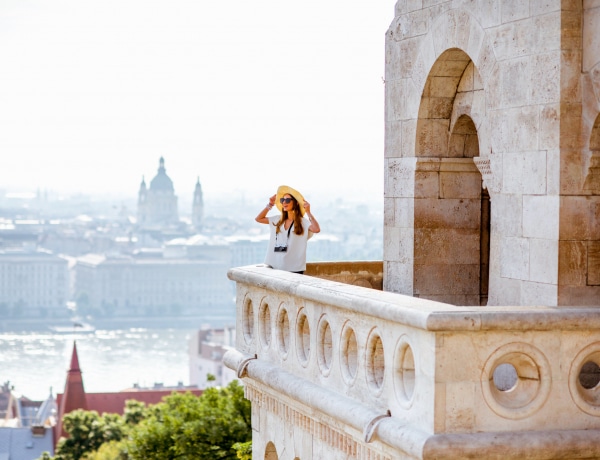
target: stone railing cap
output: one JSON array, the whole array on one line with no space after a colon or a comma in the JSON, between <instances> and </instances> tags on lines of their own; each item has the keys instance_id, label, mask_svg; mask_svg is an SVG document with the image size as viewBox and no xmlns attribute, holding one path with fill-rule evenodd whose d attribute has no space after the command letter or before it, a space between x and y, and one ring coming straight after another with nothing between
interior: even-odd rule
<instances>
[{"instance_id":1,"label":"stone railing cap","mask_svg":"<svg viewBox=\"0 0 600 460\"><path fill-rule=\"evenodd\" d=\"M282 293L394 322L398 322L426 330L436 331L549 330L568 330L579 329L583 327L587 330L600 329L600 306L596 307L496 306L492 307L457 306L395 293L376 290L273 269L263 266L247 266L229 269L228 276L231 280L268 290Z\"/></svg>"}]
</instances>

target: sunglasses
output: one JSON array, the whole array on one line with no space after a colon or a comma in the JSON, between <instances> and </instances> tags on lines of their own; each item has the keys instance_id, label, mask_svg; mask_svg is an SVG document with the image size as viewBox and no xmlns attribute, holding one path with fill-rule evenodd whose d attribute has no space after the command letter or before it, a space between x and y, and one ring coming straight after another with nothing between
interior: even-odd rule
<instances>
[{"instance_id":1,"label":"sunglasses","mask_svg":"<svg viewBox=\"0 0 600 460\"><path fill-rule=\"evenodd\" d=\"M280 203L283 204L283 203L288 204L294 199L290 198L282 198L284 197L280 198Z\"/></svg>"}]
</instances>

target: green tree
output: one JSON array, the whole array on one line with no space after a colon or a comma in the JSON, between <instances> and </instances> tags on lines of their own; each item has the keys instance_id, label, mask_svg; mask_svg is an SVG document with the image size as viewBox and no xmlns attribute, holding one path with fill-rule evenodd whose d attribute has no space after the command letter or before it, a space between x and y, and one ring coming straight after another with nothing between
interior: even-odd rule
<instances>
[{"instance_id":1,"label":"green tree","mask_svg":"<svg viewBox=\"0 0 600 460\"><path fill-rule=\"evenodd\" d=\"M98 450L94 452L86 454L83 460L129 460L129 457L127 453L127 440L122 440L120 441L110 441L102 444Z\"/></svg>"},{"instance_id":2,"label":"green tree","mask_svg":"<svg viewBox=\"0 0 600 460\"><path fill-rule=\"evenodd\" d=\"M144 403L139 401L133 400L126 400L125 407L123 417L124 423L131 426L139 424L146 416L148 409Z\"/></svg>"},{"instance_id":3,"label":"green tree","mask_svg":"<svg viewBox=\"0 0 600 460\"><path fill-rule=\"evenodd\" d=\"M58 443L54 460L80 460L87 454L96 451L103 443L111 441L119 441L126 435L126 429L122 417L116 414L105 414L101 416L95 411L74 410L63 417L63 428L69 437L60 439Z\"/></svg>"},{"instance_id":4,"label":"green tree","mask_svg":"<svg viewBox=\"0 0 600 460\"><path fill-rule=\"evenodd\" d=\"M128 400L125 404L124 415L112 414L104 414L100 417L96 411L89 411L77 410L66 415L63 419L63 426L68 437L60 440L57 446L55 457L51 457L46 451L39 460L73 460L77 459L94 460L128 460L127 449L128 451L127 439L128 433L146 416L148 409L143 402Z\"/></svg>"},{"instance_id":5,"label":"green tree","mask_svg":"<svg viewBox=\"0 0 600 460\"><path fill-rule=\"evenodd\" d=\"M212 388L205 390L201 397L196 397L190 393L169 395L164 401L152 407L147 418L140 423L130 434L129 457L133 460L195 460L238 459L234 444L251 440L250 403L244 398L243 387L235 380L225 388Z\"/></svg>"},{"instance_id":6,"label":"green tree","mask_svg":"<svg viewBox=\"0 0 600 460\"><path fill-rule=\"evenodd\" d=\"M235 443L232 447L236 450L238 459L243 460L252 460L252 443L250 440L249 442L239 443Z\"/></svg>"},{"instance_id":7,"label":"green tree","mask_svg":"<svg viewBox=\"0 0 600 460\"><path fill-rule=\"evenodd\" d=\"M112 414L99 415L94 411L76 410L63 417L63 426L69 437L59 441L55 458L46 453L39 460L195 460L240 459L249 460L251 456L251 435L250 402L244 398L243 387L235 380L224 388L215 387L205 390L201 397L188 393L173 393L158 404L147 407L136 401L127 401L123 416Z\"/></svg>"}]
</instances>

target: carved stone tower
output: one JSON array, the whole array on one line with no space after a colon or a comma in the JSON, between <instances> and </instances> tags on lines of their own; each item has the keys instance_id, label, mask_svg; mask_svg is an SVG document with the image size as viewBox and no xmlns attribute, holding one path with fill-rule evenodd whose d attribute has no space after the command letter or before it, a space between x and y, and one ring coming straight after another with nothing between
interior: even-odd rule
<instances>
[{"instance_id":1,"label":"carved stone tower","mask_svg":"<svg viewBox=\"0 0 600 460\"><path fill-rule=\"evenodd\" d=\"M384 290L460 305L597 305L600 298L600 141L600 9L596 3L556 1L543 3L531 2L531 9L502 1L488 2L491 7L457 7L466 2L443 2L444 8L409 11L398 1L396 17L386 36L386 98ZM430 20L418 20L419 13Z\"/></svg>"}]
</instances>

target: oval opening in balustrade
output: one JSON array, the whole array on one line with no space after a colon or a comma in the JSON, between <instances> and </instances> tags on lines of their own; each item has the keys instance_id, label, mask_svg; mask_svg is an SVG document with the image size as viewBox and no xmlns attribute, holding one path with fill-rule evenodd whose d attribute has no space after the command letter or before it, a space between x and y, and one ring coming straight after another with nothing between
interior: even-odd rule
<instances>
[{"instance_id":1,"label":"oval opening in balustrade","mask_svg":"<svg viewBox=\"0 0 600 460\"><path fill-rule=\"evenodd\" d=\"M279 311L277 322L277 333L278 337L279 349L282 355L286 357L289 349L290 329L288 313L286 308L282 306Z\"/></svg>"},{"instance_id":2,"label":"oval opening in balustrade","mask_svg":"<svg viewBox=\"0 0 600 460\"><path fill-rule=\"evenodd\" d=\"M404 408L408 408L412 404L415 388L415 381L416 375L414 353L406 336L402 336L399 341L396 351L395 364L396 370L395 386L397 399Z\"/></svg>"},{"instance_id":3,"label":"oval opening in balustrade","mask_svg":"<svg viewBox=\"0 0 600 460\"><path fill-rule=\"evenodd\" d=\"M323 375L328 375L331 369L332 357L332 334L330 325L325 316L320 319L318 330L318 335L317 354L319 367Z\"/></svg>"},{"instance_id":4,"label":"oval opening in balustrade","mask_svg":"<svg viewBox=\"0 0 600 460\"><path fill-rule=\"evenodd\" d=\"M595 416L600 416L600 342L596 342L587 346L580 351L573 361L569 376L569 388L572 398L578 407L588 414Z\"/></svg>"},{"instance_id":5,"label":"oval opening in balustrade","mask_svg":"<svg viewBox=\"0 0 600 460\"><path fill-rule=\"evenodd\" d=\"M483 369L481 382L484 398L489 407L500 416L513 420L525 418L536 412L544 403L548 397L552 381L549 363L543 353L538 349L529 344L520 342L513 342L500 347L489 357Z\"/></svg>"},{"instance_id":6,"label":"oval opening in balustrade","mask_svg":"<svg viewBox=\"0 0 600 460\"><path fill-rule=\"evenodd\" d=\"M385 371L384 354L383 344L379 333L374 330L370 335L367 344L366 362L367 378L367 384L374 392L378 393L381 391L383 384Z\"/></svg>"},{"instance_id":7,"label":"oval opening in balustrade","mask_svg":"<svg viewBox=\"0 0 600 460\"><path fill-rule=\"evenodd\" d=\"M297 355L300 362L303 366L307 366L310 355L310 328L308 319L306 315L302 309L298 315L297 326L296 332L297 332L296 340L297 348Z\"/></svg>"},{"instance_id":8,"label":"oval opening in balustrade","mask_svg":"<svg viewBox=\"0 0 600 460\"><path fill-rule=\"evenodd\" d=\"M261 305L259 313L259 331L262 345L266 348L268 348L271 342L271 318L269 305L266 302Z\"/></svg>"},{"instance_id":9,"label":"oval opening in balustrade","mask_svg":"<svg viewBox=\"0 0 600 460\"><path fill-rule=\"evenodd\" d=\"M252 300L248 298L244 301L242 324L243 322L243 334L245 342L248 344L252 342L254 331L254 312Z\"/></svg>"},{"instance_id":10,"label":"oval opening in balustrade","mask_svg":"<svg viewBox=\"0 0 600 460\"><path fill-rule=\"evenodd\" d=\"M358 346L356 336L353 328L349 322L344 325L341 337L340 359L342 374L345 381L348 385L352 384L356 378L358 365Z\"/></svg>"}]
</instances>

